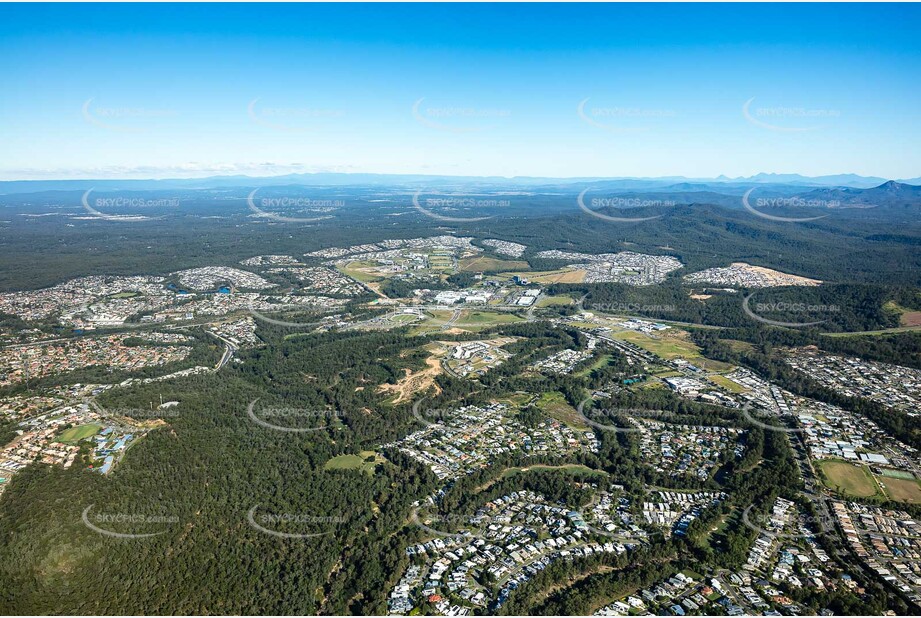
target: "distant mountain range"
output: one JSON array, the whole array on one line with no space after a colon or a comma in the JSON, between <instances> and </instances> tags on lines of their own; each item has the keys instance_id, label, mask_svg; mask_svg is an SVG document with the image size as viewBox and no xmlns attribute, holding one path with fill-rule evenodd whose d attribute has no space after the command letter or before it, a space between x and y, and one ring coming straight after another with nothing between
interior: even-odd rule
<instances>
[{"instance_id":1,"label":"distant mountain range","mask_svg":"<svg viewBox=\"0 0 921 618\"><path fill-rule=\"evenodd\" d=\"M753 176L730 179L724 176L717 177L716 181L721 182L772 184L816 185L827 186L835 186L861 188L869 188L878 186L886 182L887 178L862 176L854 174L843 174L808 177L797 174L761 173ZM921 177L910 179L903 179L898 181L907 184L921 184Z\"/></svg>"},{"instance_id":2,"label":"distant mountain range","mask_svg":"<svg viewBox=\"0 0 921 618\"><path fill-rule=\"evenodd\" d=\"M731 178L724 176L713 178L661 177L654 178L618 177L551 178L547 177L501 177L344 173L307 173L264 177L256 177L240 175L207 177L194 179L80 179L0 181L0 195L7 195L48 191L103 190L156 190L173 189L196 190L236 187L261 187L291 185L322 186L334 187L339 186L422 187L433 188L476 187L497 189L570 190L576 187L624 191L715 192L733 194L742 193L753 185L777 187L786 187L785 192L792 192L803 187L853 189L869 189L888 184L889 180L884 178L845 174L810 177L794 174L761 173L753 176ZM902 185L921 185L921 177L895 181Z\"/></svg>"},{"instance_id":3,"label":"distant mountain range","mask_svg":"<svg viewBox=\"0 0 921 618\"><path fill-rule=\"evenodd\" d=\"M893 181L888 181L877 186L866 189L858 189L847 187L840 187L817 189L804 194L800 197L808 201L820 201L828 207L836 207L828 203L839 202L844 207L913 207L921 204L921 186Z\"/></svg>"}]
</instances>

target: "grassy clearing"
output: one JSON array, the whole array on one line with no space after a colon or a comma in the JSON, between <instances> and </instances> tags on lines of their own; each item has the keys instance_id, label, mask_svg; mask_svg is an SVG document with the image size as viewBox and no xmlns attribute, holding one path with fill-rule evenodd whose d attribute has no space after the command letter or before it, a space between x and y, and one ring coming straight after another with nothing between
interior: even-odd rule
<instances>
[{"instance_id":1,"label":"grassy clearing","mask_svg":"<svg viewBox=\"0 0 921 618\"><path fill-rule=\"evenodd\" d=\"M580 377L588 375L593 371L606 365L612 358L612 354L602 354L589 366L573 374L574 375Z\"/></svg>"},{"instance_id":2,"label":"grassy clearing","mask_svg":"<svg viewBox=\"0 0 921 618\"><path fill-rule=\"evenodd\" d=\"M68 443L74 443L94 435L102 430L102 425L96 424L86 424L67 429L57 437L57 442Z\"/></svg>"},{"instance_id":3,"label":"grassy clearing","mask_svg":"<svg viewBox=\"0 0 921 618\"><path fill-rule=\"evenodd\" d=\"M705 534L702 539L702 546L710 543L710 539L715 535L718 535L724 532L727 528L736 509L734 509L728 513L721 515L710 529Z\"/></svg>"},{"instance_id":4,"label":"grassy clearing","mask_svg":"<svg viewBox=\"0 0 921 618\"><path fill-rule=\"evenodd\" d=\"M497 399L498 403L503 403L513 408L519 408L529 403L533 399L534 395L530 393L516 393Z\"/></svg>"},{"instance_id":5,"label":"grassy clearing","mask_svg":"<svg viewBox=\"0 0 921 618\"><path fill-rule=\"evenodd\" d=\"M916 327L921 326L921 311L912 310L904 307L894 302L890 301L883 305L883 307L887 312L897 314L899 318L900 325L904 327Z\"/></svg>"},{"instance_id":6,"label":"grassy clearing","mask_svg":"<svg viewBox=\"0 0 921 618\"><path fill-rule=\"evenodd\" d=\"M568 306L574 304L574 299L568 296L562 295L557 296L548 296L540 298L537 304L538 307L559 306Z\"/></svg>"},{"instance_id":7,"label":"grassy clearing","mask_svg":"<svg viewBox=\"0 0 921 618\"><path fill-rule=\"evenodd\" d=\"M552 392L543 393L536 403L537 408L548 416L557 420L563 423L575 431L586 431L588 427L574 408L569 405L562 394L556 391Z\"/></svg>"},{"instance_id":8,"label":"grassy clearing","mask_svg":"<svg viewBox=\"0 0 921 618\"><path fill-rule=\"evenodd\" d=\"M520 317L511 313L503 312L470 311L462 313L459 321L471 324L503 324L524 321Z\"/></svg>"},{"instance_id":9,"label":"grassy clearing","mask_svg":"<svg viewBox=\"0 0 921 618\"><path fill-rule=\"evenodd\" d=\"M587 271L583 270L561 269L553 271L519 272L509 273L504 273L503 276L510 278L517 275L536 283L548 284L559 283L580 283L584 281Z\"/></svg>"},{"instance_id":10,"label":"grassy clearing","mask_svg":"<svg viewBox=\"0 0 921 618\"><path fill-rule=\"evenodd\" d=\"M618 339L628 341L653 353L666 360L672 360L676 358L685 359L699 367L711 371L728 371L735 368L731 364L706 358L701 355L700 348L690 340L687 332L682 330L673 328L672 330L661 332L654 335L628 330L617 332L613 336Z\"/></svg>"},{"instance_id":11,"label":"grassy clearing","mask_svg":"<svg viewBox=\"0 0 921 618\"><path fill-rule=\"evenodd\" d=\"M448 320L450 320L454 312L451 310L430 310L426 312L426 319L422 321L418 321L410 328L409 335L416 336L428 332L436 331L443 327Z\"/></svg>"},{"instance_id":12,"label":"grassy clearing","mask_svg":"<svg viewBox=\"0 0 921 618\"><path fill-rule=\"evenodd\" d=\"M501 476L506 477L521 473L526 473L530 471L545 470L559 470L575 476L586 474L591 475L603 476L607 473L593 469L581 464L565 464L556 466L550 465L539 464L525 467L514 467L505 469Z\"/></svg>"},{"instance_id":13,"label":"grassy clearing","mask_svg":"<svg viewBox=\"0 0 921 618\"><path fill-rule=\"evenodd\" d=\"M700 356L695 360L694 364L703 369L710 371L730 371L736 368L734 365Z\"/></svg>"},{"instance_id":14,"label":"grassy clearing","mask_svg":"<svg viewBox=\"0 0 921 618\"><path fill-rule=\"evenodd\" d=\"M363 283L376 282L383 280L384 278L368 272L362 269L373 268L376 264L369 262L354 261L342 266L337 267L342 273L354 279Z\"/></svg>"},{"instance_id":15,"label":"grassy clearing","mask_svg":"<svg viewBox=\"0 0 921 618\"><path fill-rule=\"evenodd\" d=\"M724 340L734 352L738 352L747 353L754 351L754 347L751 343L743 341L728 339L730 340Z\"/></svg>"},{"instance_id":16,"label":"grassy clearing","mask_svg":"<svg viewBox=\"0 0 921 618\"><path fill-rule=\"evenodd\" d=\"M657 355L666 360L671 360L675 358L683 358L693 362L693 359L701 358L699 349L696 345L680 335L673 334L661 335L654 337L641 332L625 330L614 334L615 338L631 342Z\"/></svg>"},{"instance_id":17,"label":"grassy clearing","mask_svg":"<svg viewBox=\"0 0 921 618\"><path fill-rule=\"evenodd\" d=\"M737 383L723 376L717 375L709 376L710 381L719 386L724 388L729 391L735 393L741 393L748 392L748 389Z\"/></svg>"},{"instance_id":18,"label":"grassy clearing","mask_svg":"<svg viewBox=\"0 0 921 618\"><path fill-rule=\"evenodd\" d=\"M858 497L872 497L879 493L878 487L872 476L864 466L857 465L841 460L826 460L819 462L818 466L821 471L826 486L842 494Z\"/></svg>"},{"instance_id":19,"label":"grassy clearing","mask_svg":"<svg viewBox=\"0 0 921 618\"><path fill-rule=\"evenodd\" d=\"M510 261L484 256L465 258L459 261L458 267L459 271L475 272L523 270L529 268L529 264L524 261Z\"/></svg>"},{"instance_id":20,"label":"grassy clearing","mask_svg":"<svg viewBox=\"0 0 921 618\"><path fill-rule=\"evenodd\" d=\"M377 464L381 464L387 462L384 458L372 451L361 451L358 455L352 454L346 454L337 456L332 458L325 463L324 469L329 470L359 470L372 475Z\"/></svg>"},{"instance_id":21,"label":"grassy clearing","mask_svg":"<svg viewBox=\"0 0 921 618\"><path fill-rule=\"evenodd\" d=\"M524 319L514 314L506 312L496 312L486 311L468 310L461 313L460 317L455 324L458 327L473 330L479 330L497 325L516 323L525 321Z\"/></svg>"}]
</instances>

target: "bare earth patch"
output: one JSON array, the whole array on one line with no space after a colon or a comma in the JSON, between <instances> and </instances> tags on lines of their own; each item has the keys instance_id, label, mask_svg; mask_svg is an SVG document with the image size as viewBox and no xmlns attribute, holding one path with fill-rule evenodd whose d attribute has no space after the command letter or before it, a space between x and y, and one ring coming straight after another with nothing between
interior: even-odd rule
<instances>
[{"instance_id":1,"label":"bare earth patch","mask_svg":"<svg viewBox=\"0 0 921 618\"><path fill-rule=\"evenodd\" d=\"M761 274L766 278L773 281L777 285L790 285L813 286L821 285L822 281L786 273L764 267L748 265L744 263L734 263L733 266L747 267L748 270Z\"/></svg>"},{"instance_id":2,"label":"bare earth patch","mask_svg":"<svg viewBox=\"0 0 921 618\"><path fill-rule=\"evenodd\" d=\"M684 276L685 281L695 283L705 283L726 286L738 286L754 288L761 288L787 286L819 286L822 281L782 272L764 267L751 265L743 262L736 262L727 267L711 268Z\"/></svg>"},{"instance_id":3,"label":"bare earth patch","mask_svg":"<svg viewBox=\"0 0 921 618\"><path fill-rule=\"evenodd\" d=\"M444 371L441 366L441 358L448 348L443 346L443 342L438 342L438 347L425 361L427 368L414 373L405 368L406 375L395 384L381 384L378 388L379 393L391 392L398 396L391 402L396 404L412 400L413 396L434 387L436 396L441 393L441 389L435 382L435 378Z\"/></svg>"},{"instance_id":4,"label":"bare earth patch","mask_svg":"<svg viewBox=\"0 0 921 618\"><path fill-rule=\"evenodd\" d=\"M904 326L921 326L921 311L906 311L901 315L900 319L900 323Z\"/></svg>"}]
</instances>

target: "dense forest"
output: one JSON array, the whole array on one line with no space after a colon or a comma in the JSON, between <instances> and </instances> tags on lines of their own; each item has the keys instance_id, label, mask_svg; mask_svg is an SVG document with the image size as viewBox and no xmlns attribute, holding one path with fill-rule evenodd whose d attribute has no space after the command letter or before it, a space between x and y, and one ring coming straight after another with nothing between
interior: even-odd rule
<instances>
[{"instance_id":1,"label":"dense forest","mask_svg":"<svg viewBox=\"0 0 921 618\"><path fill-rule=\"evenodd\" d=\"M261 347L241 350L220 372L108 390L97 398L107 408L144 411L160 400L179 401L176 412L131 448L112 474L104 476L82 468L35 464L17 474L0 501L0 614L384 614L387 595L409 562L405 547L425 540L425 532L410 521L414 507L441 486L431 471L395 448L380 448L421 427L409 400L396 404L383 387L426 368L427 345L444 335L409 336L409 330L303 333L260 322ZM895 236L880 221L864 220L859 228L833 218L797 226L781 226L726 208L705 204L681 205L660 220L613 230L553 197L514 203L503 218L433 227L433 221L413 211L394 223L389 211L374 205L377 194L362 194L363 209L346 209L327 220L297 226L256 221L245 211L207 200L162 222L128 226L96 219L70 227L63 218L16 219L0 228L0 290L34 288L89 274L161 274L183 268L236 262L260 253L292 254L395 237L409 238L444 233L523 242L531 269L555 269L566 263L535 257L548 248L593 253L629 250L674 255L685 264L661 285L636 288L617 284L551 284L545 292L582 300L579 306L540 309L543 319L612 304L630 305L649 318L684 322L705 357L748 367L782 387L863 414L908 444L921 447L919 420L863 399L843 397L790 368L780 357L781 347L813 345L827 351L921 368L921 336L917 332L840 338L827 334L890 328L899 325L898 308L920 310L921 258L910 227ZM589 503L594 485L619 491L639 503L651 488L722 491L729 497L695 521L682 539L652 534L649 544L628 553L557 562L511 594L502 614L585 614L615 598L687 568L740 568L756 534L739 516L748 506L763 514L778 496L795 498L802 483L787 435L752 425L739 411L688 400L662 388L613 389L609 399L583 413L603 415L603 408L657 411L685 423L744 428L744 456L724 455L709 478L677 478L654 469L642 456L637 435L596 429L599 451L535 456L508 454L442 488L433 516L468 514L499 496L526 488L573 509ZM564 349L584 349L587 338L577 329L540 320L451 334L453 342L498 335L518 338L503 348L513 356L473 381L439 374L432 389L414 395L436 408L482 403L523 394L558 393L571 408L579 408L595 391L637 374L624 356L611 349L593 355L570 374L554 375L530 370L536 362ZM691 298L683 274L740 260L826 281L821 287L715 293L704 302ZM861 581L865 592L802 593L796 599L813 611L907 611L905 603L878 584ZM814 328L775 328L755 321L743 311L742 299L750 293L758 303L801 303L829 308L808 317L823 323ZM278 432L251 421L246 410L258 400L258 406L326 412L306 418L293 415L278 421L309 432ZM119 382L129 375L90 368L9 388L3 394L74 382ZM83 524L88 512L160 517L159 521L113 523L120 534L154 534L133 540L100 535ZM215 340L191 328L193 353L169 371L195 365L213 366L222 351ZM383 455L370 469L329 469L331 459L369 451ZM460 272L427 285L434 290L470 286L473 274ZM546 419L544 411L531 402L517 412L517 420L530 427ZM404 297L419 285L391 279L380 287L384 296ZM276 536L262 533L248 523L254 512L274 517ZM363 296L344 308L354 317L380 315L387 309L367 307ZM543 468L508 472L535 464L583 466L578 474ZM22 330L26 324L2 315L4 330ZM77 336L48 321L43 328L62 337ZM762 317L782 321L803 316L767 311ZM621 426L628 420L612 413L597 420ZM12 424L2 424L0 443L15 435ZM52 196L69 209L73 195ZM131 375L146 378L159 370L151 369Z\"/></svg>"},{"instance_id":2,"label":"dense forest","mask_svg":"<svg viewBox=\"0 0 921 618\"><path fill-rule=\"evenodd\" d=\"M323 464L339 454L358 452L397 438L418 426L407 405L392 406L376 388L424 366L423 338L410 338L403 331L330 333L292 338L267 328L265 346L245 352L219 375L202 375L162 384L142 384L104 394L99 401L110 407L144 409L160 396L180 402L179 413L132 448L115 473L104 477L86 470L34 465L18 476L0 503L0 575L7 584L0 592L0 610L9 613L374 613L386 612L384 593L407 563L404 547L422 538L422 531L408 522L413 503L437 488L433 474L392 448L370 474L357 470L326 470ZM568 458L500 458L483 471L458 480L443 496L438 507L443 514L470 512L490 499L523 488L575 507L589 500L583 482L616 482L638 498L647 486L725 490L731 496L718 510L694 526L682 542L655 540L648 549L623 557L593 561L556 564L526 586L536 590L569 582L564 589L550 595L516 593L502 611L583 612L622 588L640 584L692 560L736 568L744 558L754 533L735 518L718 536L703 533L714 519L756 503L765 509L777 495L789 495L796 472L784 435L748 426L738 412L689 401L661 389L621 392L613 403L625 407L667 410L687 422L747 426L745 459L727 459L713 479L678 482L643 465L635 436L601 431L601 450ZM515 392L560 392L575 407L595 384L623 371L627 365L615 354L611 363L581 377L522 374L527 365L555 350L582 345L577 331L530 323L495 328L496 332L522 338L513 345L517 355L478 382L439 376L440 396L430 398L433 405L481 402ZM258 398L261 405L339 411L320 432L285 433L259 427L246 417L247 404ZM128 513L167 517L166 523L119 523L118 533L161 533L142 539L109 538L90 531L80 519L87 506L100 513ZM321 536L291 540L263 534L247 525L247 515L253 507L266 514L308 514L309 519L276 523L277 532ZM579 463L590 470L584 477L550 470L503 476L503 470L526 463ZM718 357L718 340L700 342Z\"/></svg>"},{"instance_id":3,"label":"dense forest","mask_svg":"<svg viewBox=\"0 0 921 618\"><path fill-rule=\"evenodd\" d=\"M674 255L685 264L684 273L740 261L831 282L921 286L921 257L916 246L921 229L910 223L900 223L900 234L892 234L892 224L884 218L854 220L846 211L819 221L792 225L757 219L740 209L701 203L684 204L668 210L661 219L628 225L608 225L578 210L573 196L535 195L510 197L510 205L499 210L489 220L463 223L435 221L412 208L410 191L355 187L336 189L288 187L288 194L343 199L348 206L317 222L290 224L254 219L242 200L215 199L207 192L188 191L178 196L184 207L163 212L164 219L125 223L85 218L75 225L66 217L12 217L9 224L0 226L0 258L7 267L0 274L0 290L32 289L91 274L157 274L220 263L229 264L270 251L300 256L311 250L373 242L382 238L411 238L446 233L477 238L499 238L528 246L524 258L541 270L555 262L533 258L541 250L557 249L590 253L629 251ZM80 203L82 191L7 197L4 207L11 213L85 214ZM393 205L377 203L384 196L407 210L396 225L392 216ZM239 192L244 197L250 189L241 186Z\"/></svg>"}]
</instances>

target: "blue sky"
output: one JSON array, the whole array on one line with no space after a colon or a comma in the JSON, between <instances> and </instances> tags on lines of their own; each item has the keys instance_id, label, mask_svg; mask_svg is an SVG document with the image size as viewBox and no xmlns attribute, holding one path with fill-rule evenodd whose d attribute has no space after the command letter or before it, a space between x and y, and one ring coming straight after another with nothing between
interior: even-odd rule
<instances>
[{"instance_id":1,"label":"blue sky","mask_svg":"<svg viewBox=\"0 0 921 618\"><path fill-rule=\"evenodd\" d=\"M557 176L735 176L766 172L819 174L856 173L901 179L921 175L921 8L917 5L595 5L379 5L16 5L0 4L0 178L169 177L237 173L260 175L304 171Z\"/></svg>"}]
</instances>

